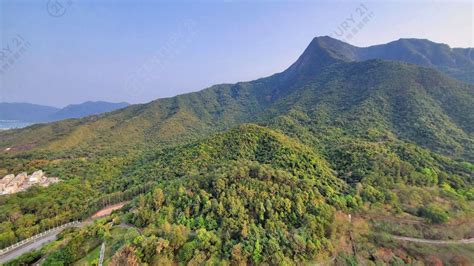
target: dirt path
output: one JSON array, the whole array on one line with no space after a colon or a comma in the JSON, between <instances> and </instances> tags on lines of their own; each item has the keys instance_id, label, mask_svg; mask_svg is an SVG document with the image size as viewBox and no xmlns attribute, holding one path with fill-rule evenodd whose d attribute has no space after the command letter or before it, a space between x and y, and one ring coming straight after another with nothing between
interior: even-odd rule
<instances>
[{"instance_id":1,"label":"dirt path","mask_svg":"<svg viewBox=\"0 0 474 266\"><path fill-rule=\"evenodd\" d=\"M424 239L407 237L391 235L394 238L398 240L404 241L421 243L434 244L442 245L453 244L473 244L474 242L474 238L467 239L453 240L436 240Z\"/></svg>"},{"instance_id":2,"label":"dirt path","mask_svg":"<svg viewBox=\"0 0 474 266\"><path fill-rule=\"evenodd\" d=\"M456 227L461 226L467 224L474 224L472 221L466 220L460 220L452 223L444 224L426 224L426 222L422 219L416 219L412 217L411 218L407 217L397 217L385 215L375 214L365 214L361 215L357 215L357 217L362 217L360 218L366 219L384 221L401 223L410 224L420 225L420 226L432 228L441 228Z\"/></svg>"},{"instance_id":3,"label":"dirt path","mask_svg":"<svg viewBox=\"0 0 474 266\"><path fill-rule=\"evenodd\" d=\"M407 237L404 236L390 235L393 238L397 240L411 242L431 244L439 245L460 244L474 244L474 238L454 240L437 240L417 238ZM366 215L364 218L384 220L397 221L402 221L407 223L424 225L425 226L429 226L422 223L424 222L416 220L411 220L403 218L392 217L388 217L380 215ZM351 218L349 214L349 221L352 226ZM455 226L454 224L450 226Z\"/></svg>"},{"instance_id":4,"label":"dirt path","mask_svg":"<svg viewBox=\"0 0 474 266\"><path fill-rule=\"evenodd\" d=\"M420 219L421 220L409 219L411 218L398 217L382 215L372 214L363 214L365 215L360 215L361 218L366 219L377 220L394 222L410 224L418 224L423 225L423 221Z\"/></svg>"},{"instance_id":5,"label":"dirt path","mask_svg":"<svg viewBox=\"0 0 474 266\"><path fill-rule=\"evenodd\" d=\"M110 215L114 210L116 210L121 209L124 205L128 203L128 201L126 202L122 202L117 204L111 205L105 208L100 210L91 216L90 219L94 219Z\"/></svg>"}]
</instances>

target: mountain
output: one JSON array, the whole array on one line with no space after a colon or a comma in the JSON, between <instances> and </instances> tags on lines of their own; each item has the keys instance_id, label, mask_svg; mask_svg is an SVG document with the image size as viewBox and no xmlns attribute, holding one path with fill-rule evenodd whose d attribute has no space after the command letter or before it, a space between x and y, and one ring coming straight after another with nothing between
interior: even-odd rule
<instances>
[{"instance_id":1,"label":"mountain","mask_svg":"<svg viewBox=\"0 0 474 266\"><path fill-rule=\"evenodd\" d=\"M473 48L452 48L445 44L437 43L424 39L401 39L385 44L377 45L366 47L357 47L340 41L327 36L314 39L324 47L335 57L348 61L363 61L373 59L393 60L405 62L427 67L435 68L457 79L474 84L474 57Z\"/></svg>"},{"instance_id":2,"label":"mountain","mask_svg":"<svg viewBox=\"0 0 474 266\"><path fill-rule=\"evenodd\" d=\"M473 86L452 79L433 69L395 61L370 60L366 61L353 61L349 45L327 37L320 37L314 39L296 62L286 70L272 76L249 82L217 85L201 91L158 100L142 105L134 105L124 109L103 115L45 125L31 127L23 130L0 133L1 148L13 147L24 144L48 150L59 150L77 149L99 151L103 149L131 147L156 143L172 143L199 138L213 132L218 132L246 122L267 124L277 118L298 112L307 120L321 128L339 128L349 133L363 135L371 128L392 133L398 137L451 156L472 159L473 102L474 92Z\"/></svg>"},{"instance_id":3,"label":"mountain","mask_svg":"<svg viewBox=\"0 0 474 266\"><path fill-rule=\"evenodd\" d=\"M60 176L64 181L47 188L39 188L0 199L0 246L5 246L51 226L84 217L107 204L133 199L119 217L141 229L142 234L124 244L128 255L117 249L116 256L130 256L135 261L156 265L175 263L192 264L292 264L320 261L335 254L343 265L366 259L360 263L415 264L428 251L398 244L386 234L423 236L425 227L437 231L440 238L451 238L455 232L467 238L474 215L474 85L460 81L445 73L448 60L437 52L429 52L432 43L413 45L411 40L386 45L400 48L358 48L327 37L318 37L312 41L295 63L281 73L249 82L216 85L200 91L131 106L112 112L0 132L0 174L46 169L51 176ZM70 264L84 257L103 241L96 232L109 232L110 220L68 233L68 242L59 242L55 250L47 250L47 264ZM384 225L394 221L409 221L390 227ZM461 58L451 69L462 69ZM434 250L433 255L450 253L445 250ZM468 56L468 52L459 49L459 55ZM376 220L374 216L389 220Z\"/></svg>"},{"instance_id":4,"label":"mountain","mask_svg":"<svg viewBox=\"0 0 474 266\"><path fill-rule=\"evenodd\" d=\"M43 121L44 118L54 114L61 109L53 107L40 105L25 103L0 103L0 120L15 120L31 122L36 121Z\"/></svg>"},{"instance_id":5,"label":"mountain","mask_svg":"<svg viewBox=\"0 0 474 266\"><path fill-rule=\"evenodd\" d=\"M49 122L72 118L81 118L86 116L108 112L123 108L129 105L128 103L112 103L100 101L94 102L89 101L81 104L69 105L61 109L54 107L24 103L0 103L0 120L17 120L32 123Z\"/></svg>"},{"instance_id":6,"label":"mountain","mask_svg":"<svg viewBox=\"0 0 474 266\"><path fill-rule=\"evenodd\" d=\"M91 102L93 101L89 101L79 104L75 104L69 105L48 116L48 121L55 121L67 119L72 118L80 118L96 114L104 113L109 112L126 107L130 104L124 102L118 103L113 103L101 101Z\"/></svg>"}]
</instances>

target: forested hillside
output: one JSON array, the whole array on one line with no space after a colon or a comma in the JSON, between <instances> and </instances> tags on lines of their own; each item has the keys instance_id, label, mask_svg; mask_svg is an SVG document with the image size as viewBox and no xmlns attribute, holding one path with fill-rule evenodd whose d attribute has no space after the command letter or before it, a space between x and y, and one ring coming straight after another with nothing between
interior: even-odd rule
<instances>
[{"instance_id":1,"label":"forested hillside","mask_svg":"<svg viewBox=\"0 0 474 266\"><path fill-rule=\"evenodd\" d=\"M11 196L0 196L0 245L5 246L50 226L85 217L98 207L124 199L133 199L120 218L141 229L141 235L125 245L126 257L143 263L158 264L169 262L200 264L215 262L244 263L299 263L315 261L337 254L349 254L351 249L337 244L349 231L338 227L347 223L345 214L364 215L373 211L396 217L407 217L426 224L449 224L456 220L472 220L474 192L474 87L437 71L444 63L432 57L430 63L414 61L409 57L388 58L376 47L364 57L347 44L322 37L315 38L297 61L285 71L266 78L242 83L217 85L201 91L132 106L111 113L0 132L1 174L41 169L64 180L48 188L37 188ZM358 258L376 258L376 248L394 249L378 237L376 230L368 225L358 239L365 242ZM49 261L59 263L67 256L79 259L87 253L71 255L68 246L55 250ZM422 42L408 40L402 47L425 51L427 55L438 55L437 48L431 52ZM420 256L406 248L407 257L396 255L406 263ZM124 254L117 252L117 261Z\"/></svg>"},{"instance_id":2,"label":"forested hillside","mask_svg":"<svg viewBox=\"0 0 474 266\"><path fill-rule=\"evenodd\" d=\"M402 63L374 60L359 62L347 62L345 57L328 48L327 37L315 38L296 63L281 73L254 81L234 84L217 85L202 91L159 100L143 105L135 105L113 113L43 125L37 125L20 130L14 130L0 133L1 149L10 148L10 152L37 149L50 151L62 151L79 150L89 152L113 149L123 150L152 143L177 143L202 137L209 133L222 131L246 122L266 123L279 115L285 115L292 109L305 113L313 120L350 131L378 127L390 131L398 137L455 157L461 157L472 161L472 137L474 86L451 79L434 70Z\"/></svg>"}]
</instances>

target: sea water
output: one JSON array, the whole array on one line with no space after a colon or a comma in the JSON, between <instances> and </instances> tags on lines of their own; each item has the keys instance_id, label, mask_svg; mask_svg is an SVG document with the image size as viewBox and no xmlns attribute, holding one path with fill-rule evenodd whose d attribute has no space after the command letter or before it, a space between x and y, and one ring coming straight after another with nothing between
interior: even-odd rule
<instances>
[{"instance_id":1,"label":"sea water","mask_svg":"<svg viewBox=\"0 0 474 266\"><path fill-rule=\"evenodd\" d=\"M32 124L31 122L28 122L16 120L0 120L0 130L4 130L18 128L22 128Z\"/></svg>"}]
</instances>

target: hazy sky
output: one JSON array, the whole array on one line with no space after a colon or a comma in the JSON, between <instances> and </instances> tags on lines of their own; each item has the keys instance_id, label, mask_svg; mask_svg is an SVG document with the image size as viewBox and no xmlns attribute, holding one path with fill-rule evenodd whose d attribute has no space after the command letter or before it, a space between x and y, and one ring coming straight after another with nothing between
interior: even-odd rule
<instances>
[{"instance_id":1,"label":"hazy sky","mask_svg":"<svg viewBox=\"0 0 474 266\"><path fill-rule=\"evenodd\" d=\"M0 102L27 102L58 106L90 100L125 101L133 103L146 102L159 98L199 90L214 84L251 80L283 70L296 60L314 36L331 35L337 38L341 31L340 25L345 22L350 26L363 21L359 13L372 14L362 29L346 41L359 47L388 42L404 37L424 38L448 44L452 47L474 47L473 32L474 1L382 1L370 2L342 1L338 2L306 1L154 1L132 0L127 1L107 0L41 0L19 1L0 0L0 38L2 46L0 61L10 62L0 75Z\"/></svg>"}]
</instances>

